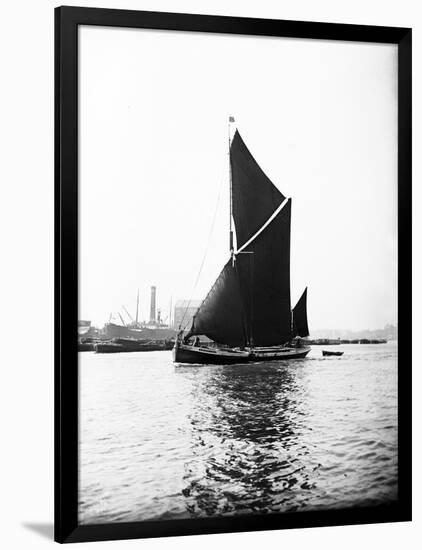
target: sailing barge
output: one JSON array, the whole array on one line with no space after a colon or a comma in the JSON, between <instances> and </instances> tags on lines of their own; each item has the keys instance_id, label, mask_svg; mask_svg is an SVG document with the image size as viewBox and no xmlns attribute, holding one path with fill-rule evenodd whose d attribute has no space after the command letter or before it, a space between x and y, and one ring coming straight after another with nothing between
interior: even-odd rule
<instances>
[{"instance_id":1,"label":"sailing barge","mask_svg":"<svg viewBox=\"0 0 422 550\"><path fill-rule=\"evenodd\" d=\"M197 364L231 364L304 358L311 350L300 338L309 336L306 310L307 288L303 293L295 307L291 310L290 276L291 199L284 196L264 173L247 148L237 129L229 145L230 161L230 257L214 284L194 315L191 327L185 336L180 330L173 351L174 362ZM214 344L200 345L199 335L206 335ZM236 250L234 246L232 218L236 234Z\"/></svg>"}]
</instances>

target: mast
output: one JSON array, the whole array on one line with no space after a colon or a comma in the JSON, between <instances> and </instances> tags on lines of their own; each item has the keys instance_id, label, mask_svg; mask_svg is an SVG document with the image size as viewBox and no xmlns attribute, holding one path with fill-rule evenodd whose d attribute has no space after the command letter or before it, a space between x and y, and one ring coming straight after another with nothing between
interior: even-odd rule
<instances>
[{"instance_id":1,"label":"mast","mask_svg":"<svg viewBox=\"0 0 422 550\"><path fill-rule=\"evenodd\" d=\"M246 334L246 343L252 348L254 344L252 328L253 324L253 275L254 262L253 259L253 252L249 251L243 253L245 254L249 254L250 287L249 306L250 306L248 314L245 311L245 301L241 296L242 308L241 308L245 326L248 327ZM231 154L231 123L235 123L235 117L229 116L228 134L229 140L228 156L229 168L229 198L230 202L229 213L230 247L231 263L233 268L234 268L236 256L234 249L232 221L233 215L233 184L232 177Z\"/></svg>"},{"instance_id":2,"label":"mast","mask_svg":"<svg viewBox=\"0 0 422 550\"><path fill-rule=\"evenodd\" d=\"M137 299L136 316L136 326L138 326L138 319L139 303L139 287L138 290L137 295Z\"/></svg>"},{"instance_id":3,"label":"mast","mask_svg":"<svg viewBox=\"0 0 422 550\"><path fill-rule=\"evenodd\" d=\"M229 180L229 241L230 253L232 260L234 257L233 233L232 224L232 176L230 155L231 137L231 123L234 123L235 121L234 117L230 116L229 115L228 132L228 158Z\"/></svg>"}]
</instances>

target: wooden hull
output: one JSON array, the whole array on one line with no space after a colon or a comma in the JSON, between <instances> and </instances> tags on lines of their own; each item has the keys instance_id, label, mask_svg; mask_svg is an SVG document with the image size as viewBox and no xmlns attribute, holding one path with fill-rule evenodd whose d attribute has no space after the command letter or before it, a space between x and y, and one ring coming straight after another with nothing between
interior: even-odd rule
<instances>
[{"instance_id":1,"label":"wooden hull","mask_svg":"<svg viewBox=\"0 0 422 550\"><path fill-rule=\"evenodd\" d=\"M342 356L344 352L335 352L327 351L323 350L322 352L323 356Z\"/></svg>"},{"instance_id":2,"label":"wooden hull","mask_svg":"<svg viewBox=\"0 0 422 550\"><path fill-rule=\"evenodd\" d=\"M280 347L268 348L256 348L250 351L239 351L227 349L204 347L198 347L181 344L177 344L173 349L173 359L175 363L190 364L209 364L222 365L239 364L264 361L274 361L304 358L310 352L310 347L300 348L284 348Z\"/></svg>"},{"instance_id":3,"label":"wooden hull","mask_svg":"<svg viewBox=\"0 0 422 550\"><path fill-rule=\"evenodd\" d=\"M94 343L90 343L78 342L78 352L93 351L95 346L95 344Z\"/></svg>"},{"instance_id":4,"label":"wooden hull","mask_svg":"<svg viewBox=\"0 0 422 550\"><path fill-rule=\"evenodd\" d=\"M116 353L139 352L158 351L171 350L173 347L173 343L164 341L152 342L145 342L127 341L116 339L116 341L110 342L97 343L94 348L96 353Z\"/></svg>"}]
</instances>

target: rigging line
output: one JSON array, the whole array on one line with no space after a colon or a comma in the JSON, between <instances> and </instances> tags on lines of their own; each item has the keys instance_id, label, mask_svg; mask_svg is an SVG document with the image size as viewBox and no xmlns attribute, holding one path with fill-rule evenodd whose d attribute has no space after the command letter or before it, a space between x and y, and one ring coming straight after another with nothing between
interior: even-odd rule
<instances>
[{"instance_id":1,"label":"rigging line","mask_svg":"<svg viewBox=\"0 0 422 550\"><path fill-rule=\"evenodd\" d=\"M216 204L211 225L204 254L202 259L198 273L194 284L192 292L182 318L179 325L179 331L182 327L185 317L188 310L198 283L206 258L208 251L211 238L215 224L218 208L220 202L221 194L223 183L223 177L224 163L221 171L220 184ZM183 327L183 331L186 328L187 324Z\"/></svg>"},{"instance_id":2,"label":"rigging line","mask_svg":"<svg viewBox=\"0 0 422 550\"><path fill-rule=\"evenodd\" d=\"M273 213L256 233L244 244L234 253L236 255L240 253L256 239L263 231L277 216L290 199L286 198Z\"/></svg>"}]
</instances>

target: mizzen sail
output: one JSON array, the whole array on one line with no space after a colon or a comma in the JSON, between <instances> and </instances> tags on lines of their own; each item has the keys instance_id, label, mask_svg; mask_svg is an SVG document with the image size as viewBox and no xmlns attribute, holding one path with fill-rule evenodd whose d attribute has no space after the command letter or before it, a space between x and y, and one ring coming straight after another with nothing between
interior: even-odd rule
<instances>
[{"instance_id":1,"label":"mizzen sail","mask_svg":"<svg viewBox=\"0 0 422 550\"><path fill-rule=\"evenodd\" d=\"M304 291L293 310L293 336L307 337L309 334L308 324L307 317L307 287Z\"/></svg>"}]
</instances>

